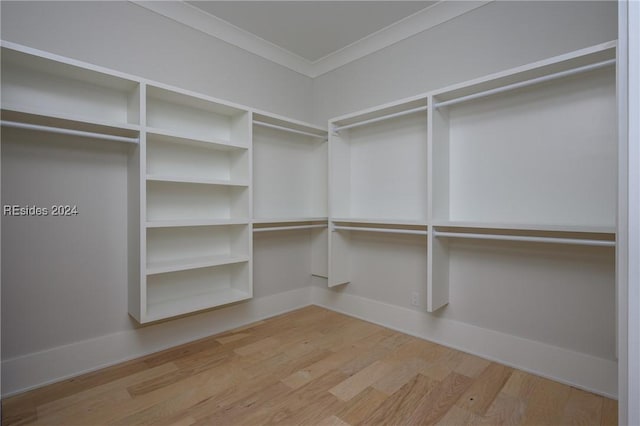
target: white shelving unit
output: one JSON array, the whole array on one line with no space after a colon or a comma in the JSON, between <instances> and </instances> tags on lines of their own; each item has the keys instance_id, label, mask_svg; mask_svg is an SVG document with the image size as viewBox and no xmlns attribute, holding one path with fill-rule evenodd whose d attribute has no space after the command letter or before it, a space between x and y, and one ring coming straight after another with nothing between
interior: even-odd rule
<instances>
[{"instance_id":1,"label":"white shelving unit","mask_svg":"<svg viewBox=\"0 0 640 426\"><path fill-rule=\"evenodd\" d=\"M430 222L433 227L429 237L428 258L428 311L435 311L449 302L449 242L453 239L480 239L491 245L498 241L514 241L523 246L560 243L574 246L576 250L585 245L615 247L617 169L615 69L615 43L611 42L574 52L434 92L430 97Z\"/></svg>"},{"instance_id":2,"label":"white shelving unit","mask_svg":"<svg viewBox=\"0 0 640 426\"><path fill-rule=\"evenodd\" d=\"M350 242L353 232L374 232L382 234L411 235L411 238L427 236L427 98L422 96L337 118L329 122L330 132L329 158L330 163L329 272L329 287L350 282Z\"/></svg>"},{"instance_id":3,"label":"white shelving unit","mask_svg":"<svg viewBox=\"0 0 640 426\"><path fill-rule=\"evenodd\" d=\"M327 148L327 131L320 128L270 115L254 113L253 120L253 213L254 223L276 223L321 220L326 220L327 214L326 210Z\"/></svg>"},{"instance_id":4,"label":"white shelving unit","mask_svg":"<svg viewBox=\"0 0 640 426\"><path fill-rule=\"evenodd\" d=\"M250 179L251 175L251 113L207 98L163 87L146 86L146 161L143 166L145 179L145 214L143 221L146 257L145 274L142 278L140 312L136 317L142 322L149 322L247 299L252 296L250 209L251 203Z\"/></svg>"},{"instance_id":5,"label":"white shelving unit","mask_svg":"<svg viewBox=\"0 0 640 426\"><path fill-rule=\"evenodd\" d=\"M122 136L137 136L140 122L140 100L139 83L118 73L110 72L98 67L84 67L73 61L61 62L49 59L54 55L36 54L36 50L22 49L10 43L3 43L2 60L2 100L3 120Z\"/></svg>"},{"instance_id":6,"label":"white shelving unit","mask_svg":"<svg viewBox=\"0 0 640 426\"><path fill-rule=\"evenodd\" d=\"M255 112L253 118L253 233L304 232L311 232L311 274L322 277L328 277L326 256L327 222L327 143L328 135L325 129L306 123L271 114Z\"/></svg>"},{"instance_id":7,"label":"white shelving unit","mask_svg":"<svg viewBox=\"0 0 640 426\"><path fill-rule=\"evenodd\" d=\"M449 241L454 239L481 240L487 244L508 241L523 245L562 244L581 250L580 246L596 246L606 250L615 247L617 167L615 76L616 42L610 42L393 103L330 120L330 192L329 287L350 282L350 241L356 231L427 236L427 311L434 312L449 302Z\"/></svg>"}]
</instances>

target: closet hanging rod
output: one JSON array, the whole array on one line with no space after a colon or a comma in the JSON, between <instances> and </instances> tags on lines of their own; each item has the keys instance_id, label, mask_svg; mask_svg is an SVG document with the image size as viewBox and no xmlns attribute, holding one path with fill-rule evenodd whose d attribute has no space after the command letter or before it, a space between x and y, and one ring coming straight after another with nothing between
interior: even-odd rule
<instances>
[{"instance_id":1,"label":"closet hanging rod","mask_svg":"<svg viewBox=\"0 0 640 426\"><path fill-rule=\"evenodd\" d=\"M339 226L334 226L333 231L339 230L360 231L368 232L389 233L399 234L422 235L427 235L427 230L410 230L404 229L382 228L361 227Z\"/></svg>"},{"instance_id":2,"label":"closet hanging rod","mask_svg":"<svg viewBox=\"0 0 640 426\"><path fill-rule=\"evenodd\" d=\"M616 63L616 59L612 59L579 67L551 74L496 88L449 100L435 103L434 106L436 109L442 107L447 106L496 94L549 81L577 74L606 67Z\"/></svg>"},{"instance_id":3,"label":"closet hanging rod","mask_svg":"<svg viewBox=\"0 0 640 426\"><path fill-rule=\"evenodd\" d=\"M42 131L52 133L76 136L86 137L94 139L99 139L119 142L132 143L136 144L140 142L138 138L111 135L107 134L83 131L69 129L38 125L3 120L0 122L3 127L7 127L31 130Z\"/></svg>"},{"instance_id":4,"label":"closet hanging rod","mask_svg":"<svg viewBox=\"0 0 640 426\"><path fill-rule=\"evenodd\" d=\"M268 227L254 228L252 232L266 232L273 231L290 230L305 229L320 228L324 228L328 226L327 224L317 224L315 225L306 225L288 226L272 227Z\"/></svg>"},{"instance_id":5,"label":"closet hanging rod","mask_svg":"<svg viewBox=\"0 0 640 426\"><path fill-rule=\"evenodd\" d=\"M395 118L411 114L418 112L427 110L427 105L411 109L378 117L354 123L342 126L333 127L332 131L335 133L340 131L377 122L393 118Z\"/></svg>"},{"instance_id":6,"label":"closet hanging rod","mask_svg":"<svg viewBox=\"0 0 640 426\"><path fill-rule=\"evenodd\" d=\"M445 232L435 231L433 236L438 237L460 238L469 239L494 240L512 241L531 242L580 245L593 246L615 247L616 241L585 239L567 238L545 237L519 236L507 235L485 234L467 233Z\"/></svg>"},{"instance_id":7,"label":"closet hanging rod","mask_svg":"<svg viewBox=\"0 0 640 426\"><path fill-rule=\"evenodd\" d=\"M324 135L321 135L294 129L286 127L263 122L254 120L253 123L255 125L280 130L289 132L322 139L326 140L328 138Z\"/></svg>"}]
</instances>

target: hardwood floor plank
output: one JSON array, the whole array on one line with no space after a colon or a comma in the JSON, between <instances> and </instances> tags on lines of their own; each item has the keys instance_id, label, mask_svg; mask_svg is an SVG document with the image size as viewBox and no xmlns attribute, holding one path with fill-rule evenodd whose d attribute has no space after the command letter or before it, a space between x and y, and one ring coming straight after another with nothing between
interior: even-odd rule
<instances>
[{"instance_id":1,"label":"hardwood floor plank","mask_svg":"<svg viewBox=\"0 0 640 426\"><path fill-rule=\"evenodd\" d=\"M372 387L385 394L390 395L394 393L411 380L419 373L427 368L429 364L421 358L412 358L397 362L391 364L392 370L373 384Z\"/></svg>"},{"instance_id":2,"label":"hardwood floor plank","mask_svg":"<svg viewBox=\"0 0 640 426\"><path fill-rule=\"evenodd\" d=\"M7 426L16 426L30 423L36 421L38 417L35 403L32 398L26 397L22 398L10 398L2 401L2 419L1 424Z\"/></svg>"},{"instance_id":3,"label":"hardwood floor plank","mask_svg":"<svg viewBox=\"0 0 640 426\"><path fill-rule=\"evenodd\" d=\"M460 397L471 385L473 380L463 375L453 372L443 381L422 397L414 411L406 417L406 422L413 424L433 424L437 422L441 419Z\"/></svg>"},{"instance_id":4,"label":"hardwood floor plank","mask_svg":"<svg viewBox=\"0 0 640 426\"><path fill-rule=\"evenodd\" d=\"M466 410L482 416L487 410L494 400L512 373L514 369L495 363L490 363L477 377L477 378L469 388L460 398L456 403L457 406Z\"/></svg>"},{"instance_id":5,"label":"hardwood floor plank","mask_svg":"<svg viewBox=\"0 0 640 426\"><path fill-rule=\"evenodd\" d=\"M571 388L556 382L540 377L536 377L536 382L529 401L522 424L525 425L559 425L562 419L565 406L569 397Z\"/></svg>"},{"instance_id":6,"label":"hardwood floor plank","mask_svg":"<svg viewBox=\"0 0 640 426\"><path fill-rule=\"evenodd\" d=\"M453 405L446 413L435 425L442 426L451 426L472 425L476 425L481 424L483 419L476 414L463 408Z\"/></svg>"},{"instance_id":7,"label":"hardwood floor plank","mask_svg":"<svg viewBox=\"0 0 640 426\"><path fill-rule=\"evenodd\" d=\"M409 416L413 413L421 402L425 394L427 394L439 385L423 375L418 374L415 378L389 397L375 410L359 424L367 425L380 424L425 424L409 420Z\"/></svg>"},{"instance_id":8,"label":"hardwood floor plank","mask_svg":"<svg viewBox=\"0 0 640 426\"><path fill-rule=\"evenodd\" d=\"M602 397L575 388L571 388L569 397L564 409L564 412L561 423L567 425L596 425L600 423L602 417L603 401Z\"/></svg>"},{"instance_id":9,"label":"hardwood floor plank","mask_svg":"<svg viewBox=\"0 0 640 426\"><path fill-rule=\"evenodd\" d=\"M360 424L376 410L383 402L387 400L388 395L373 388L369 387L353 398L349 401L345 403L342 409L338 411L336 415L345 422L352 425Z\"/></svg>"},{"instance_id":10,"label":"hardwood floor plank","mask_svg":"<svg viewBox=\"0 0 640 426\"><path fill-rule=\"evenodd\" d=\"M367 367L361 370L328 391L342 401L348 401L366 388L370 386L393 370L393 366L387 363L380 361L376 361Z\"/></svg>"},{"instance_id":11,"label":"hardwood floor plank","mask_svg":"<svg viewBox=\"0 0 640 426\"><path fill-rule=\"evenodd\" d=\"M617 401L607 398L603 398L603 404L601 420L600 424L603 426L613 426L618 425L618 406Z\"/></svg>"},{"instance_id":12,"label":"hardwood floor plank","mask_svg":"<svg viewBox=\"0 0 640 426\"><path fill-rule=\"evenodd\" d=\"M485 426L519 425L520 424L525 412L526 406L525 402L520 399L502 392L496 396L493 402L489 407L479 424Z\"/></svg>"}]
</instances>

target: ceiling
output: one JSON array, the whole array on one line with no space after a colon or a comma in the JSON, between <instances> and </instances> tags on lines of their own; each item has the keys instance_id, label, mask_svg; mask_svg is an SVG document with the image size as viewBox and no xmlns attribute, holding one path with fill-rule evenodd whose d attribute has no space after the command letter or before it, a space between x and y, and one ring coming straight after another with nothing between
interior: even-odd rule
<instances>
[{"instance_id":1,"label":"ceiling","mask_svg":"<svg viewBox=\"0 0 640 426\"><path fill-rule=\"evenodd\" d=\"M311 0L289 1L175 1L128 0L139 6L302 74L313 78L328 72L448 21L491 2L494 0L387 1L319 1Z\"/></svg>"},{"instance_id":2,"label":"ceiling","mask_svg":"<svg viewBox=\"0 0 640 426\"><path fill-rule=\"evenodd\" d=\"M313 63L331 54L436 3L436 1L188 1L187 3L257 36Z\"/></svg>"}]
</instances>

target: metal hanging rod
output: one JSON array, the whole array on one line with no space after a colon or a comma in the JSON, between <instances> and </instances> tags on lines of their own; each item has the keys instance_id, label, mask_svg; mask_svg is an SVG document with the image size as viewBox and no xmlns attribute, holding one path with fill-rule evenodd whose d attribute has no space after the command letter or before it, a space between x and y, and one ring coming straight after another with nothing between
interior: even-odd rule
<instances>
[{"instance_id":1,"label":"metal hanging rod","mask_svg":"<svg viewBox=\"0 0 640 426\"><path fill-rule=\"evenodd\" d=\"M445 232L435 231L433 236L438 237L460 238L469 239L494 240L512 241L531 242L580 245L614 247L616 243L615 241L585 239L567 238L545 237L521 236L505 235L487 234L467 233Z\"/></svg>"},{"instance_id":2,"label":"metal hanging rod","mask_svg":"<svg viewBox=\"0 0 640 426\"><path fill-rule=\"evenodd\" d=\"M378 117L354 123L342 126L335 127L331 130L334 132L339 132L340 130L344 130L373 123L389 119L411 114L418 112L427 110L427 105L411 109Z\"/></svg>"},{"instance_id":3,"label":"metal hanging rod","mask_svg":"<svg viewBox=\"0 0 640 426\"><path fill-rule=\"evenodd\" d=\"M315 225L306 225L288 226L272 227L268 227L254 228L252 232L265 232L276 231L291 230L304 229L321 228L325 228L329 225L325 224L317 224Z\"/></svg>"},{"instance_id":4,"label":"metal hanging rod","mask_svg":"<svg viewBox=\"0 0 640 426\"><path fill-rule=\"evenodd\" d=\"M31 130L42 131L52 133L76 136L86 137L94 139L99 139L120 142L131 143L135 144L139 143L139 138L119 136L93 132L82 131L69 129L38 125L2 120L0 124L4 127L8 127Z\"/></svg>"},{"instance_id":5,"label":"metal hanging rod","mask_svg":"<svg viewBox=\"0 0 640 426\"><path fill-rule=\"evenodd\" d=\"M327 139L326 135L321 135L294 129L286 127L263 122L254 120L253 123L255 125L289 132L317 138L326 140Z\"/></svg>"},{"instance_id":6,"label":"metal hanging rod","mask_svg":"<svg viewBox=\"0 0 640 426\"><path fill-rule=\"evenodd\" d=\"M361 227L339 226L334 226L333 231L341 230L358 231L370 232L387 233L399 234L422 235L427 235L427 230L409 230L405 229L383 228Z\"/></svg>"},{"instance_id":7,"label":"metal hanging rod","mask_svg":"<svg viewBox=\"0 0 640 426\"><path fill-rule=\"evenodd\" d=\"M579 67L564 71L516 83L511 84L465 96L445 101L435 103L434 106L436 109L441 107L448 106L504 92L541 83L569 76L581 73L606 67L616 63L616 59L611 59L604 61Z\"/></svg>"}]
</instances>

